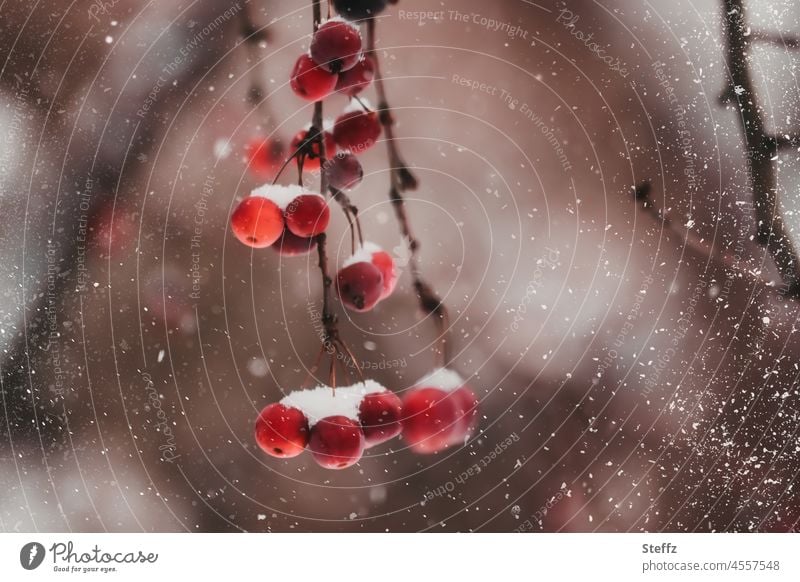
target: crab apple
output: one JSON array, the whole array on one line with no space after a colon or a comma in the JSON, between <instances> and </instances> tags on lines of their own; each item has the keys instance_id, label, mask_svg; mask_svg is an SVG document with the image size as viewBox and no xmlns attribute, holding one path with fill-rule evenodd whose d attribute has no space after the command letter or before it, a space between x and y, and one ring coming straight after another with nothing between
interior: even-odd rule
<instances>
[{"instance_id":1,"label":"crab apple","mask_svg":"<svg viewBox=\"0 0 800 582\"><path fill-rule=\"evenodd\" d=\"M353 97L360 93L370 85L374 77L375 71L374 61L371 56L366 56L350 69L339 74L338 80L335 90L350 97Z\"/></svg>"},{"instance_id":2,"label":"crab apple","mask_svg":"<svg viewBox=\"0 0 800 582\"><path fill-rule=\"evenodd\" d=\"M326 70L315 63L309 55L305 54L300 57L295 64L291 74L290 85L295 94L305 100L314 102L321 101L334 91L338 79L337 75Z\"/></svg>"},{"instance_id":3,"label":"crab apple","mask_svg":"<svg viewBox=\"0 0 800 582\"><path fill-rule=\"evenodd\" d=\"M365 447L365 437L359 424L346 416L337 415L323 418L313 426L308 447L317 463L323 467L331 469L343 469L351 466L360 460Z\"/></svg>"},{"instance_id":4,"label":"crab apple","mask_svg":"<svg viewBox=\"0 0 800 582\"><path fill-rule=\"evenodd\" d=\"M377 114L373 111L356 111L349 111L338 117L334 125L333 134L336 144L343 149L356 153L361 153L374 145L381 133L381 126Z\"/></svg>"},{"instance_id":5,"label":"crab apple","mask_svg":"<svg viewBox=\"0 0 800 582\"><path fill-rule=\"evenodd\" d=\"M299 455L305 448L309 441L309 430L308 421L303 412L296 408L286 406L278 402L265 407L258 416L255 426L255 435L256 441L263 451L274 457L283 458L290 458Z\"/></svg>"},{"instance_id":6,"label":"crab apple","mask_svg":"<svg viewBox=\"0 0 800 582\"><path fill-rule=\"evenodd\" d=\"M378 14L386 8L387 4L387 0L334 0L333 4L338 14L350 20L362 20Z\"/></svg>"},{"instance_id":7,"label":"crab apple","mask_svg":"<svg viewBox=\"0 0 800 582\"><path fill-rule=\"evenodd\" d=\"M466 386L463 386L451 392L450 396L454 401L457 411L457 420L451 436L450 444L455 444L463 442L470 436L477 426L478 418L478 401L472 390Z\"/></svg>"},{"instance_id":8,"label":"crab apple","mask_svg":"<svg viewBox=\"0 0 800 582\"><path fill-rule=\"evenodd\" d=\"M313 61L327 71L336 74L351 69L358 63L361 56L362 42L360 32L357 26L340 19L334 19L321 24L312 37L309 53Z\"/></svg>"},{"instance_id":9,"label":"crab apple","mask_svg":"<svg viewBox=\"0 0 800 582\"><path fill-rule=\"evenodd\" d=\"M421 387L410 390L403 398L402 421L403 438L414 452L425 454L430 454L443 450L453 443L452 439L455 425L458 419L458 407L454 398L444 390L432 387Z\"/></svg>"},{"instance_id":10,"label":"crab apple","mask_svg":"<svg viewBox=\"0 0 800 582\"><path fill-rule=\"evenodd\" d=\"M270 177L279 169L283 162L285 157L285 150L284 143L278 139L255 137L250 140L245 147L246 151L248 166L249 170L258 177Z\"/></svg>"},{"instance_id":11,"label":"crab apple","mask_svg":"<svg viewBox=\"0 0 800 582\"><path fill-rule=\"evenodd\" d=\"M380 300L386 299L392 294L397 284L398 278L398 274L394 260L389 253L383 250L378 250L373 252L371 262L381 272L383 279L383 288L381 293Z\"/></svg>"},{"instance_id":12,"label":"crab apple","mask_svg":"<svg viewBox=\"0 0 800 582\"><path fill-rule=\"evenodd\" d=\"M303 164L303 169L309 171L319 170L320 166L320 154L318 141L314 141L306 146L305 157ZM323 131L323 136L326 158L330 158L336 153L336 144L331 132L327 131ZM293 139L290 147L292 152L298 150L306 139L309 131L307 128L297 133Z\"/></svg>"},{"instance_id":13,"label":"crab apple","mask_svg":"<svg viewBox=\"0 0 800 582\"><path fill-rule=\"evenodd\" d=\"M367 447L371 447L387 441L398 435L402 429L400 422L402 407L400 399L393 393L388 391L369 393L364 397L359 406L359 415Z\"/></svg>"},{"instance_id":14,"label":"crab apple","mask_svg":"<svg viewBox=\"0 0 800 582\"><path fill-rule=\"evenodd\" d=\"M263 248L272 245L282 234L284 227L284 220L280 208L272 201L260 196L249 196L243 200L234 211L231 217L231 227L235 236L245 245L255 248Z\"/></svg>"},{"instance_id":15,"label":"crab apple","mask_svg":"<svg viewBox=\"0 0 800 582\"><path fill-rule=\"evenodd\" d=\"M324 173L330 186L338 190L351 190L360 184L363 178L363 168L355 155L349 152L340 152L327 161L324 167Z\"/></svg>"},{"instance_id":16,"label":"crab apple","mask_svg":"<svg viewBox=\"0 0 800 582\"><path fill-rule=\"evenodd\" d=\"M330 211L327 201L319 194L302 194L294 199L287 207L284 214L287 229L297 236L307 238L314 237L326 231L330 218Z\"/></svg>"},{"instance_id":17,"label":"crab apple","mask_svg":"<svg viewBox=\"0 0 800 582\"><path fill-rule=\"evenodd\" d=\"M300 237L294 234L290 230L285 229L282 235L272 246L280 255L290 257L307 255L316 249L317 245L317 239L313 237L309 238Z\"/></svg>"},{"instance_id":18,"label":"crab apple","mask_svg":"<svg viewBox=\"0 0 800 582\"><path fill-rule=\"evenodd\" d=\"M383 278L380 271L371 263L366 261L359 261L342 268L337 275L337 291L342 302L349 309L359 312L369 311L379 302L383 287Z\"/></svg>"}]
</instances>

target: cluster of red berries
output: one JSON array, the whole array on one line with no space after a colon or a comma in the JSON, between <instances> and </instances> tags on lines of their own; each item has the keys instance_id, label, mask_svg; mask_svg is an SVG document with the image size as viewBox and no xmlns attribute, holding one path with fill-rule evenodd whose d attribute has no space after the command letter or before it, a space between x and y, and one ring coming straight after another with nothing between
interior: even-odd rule
<instances>
[{"instance_id":1,"label":"cluster of red berries","mask_svg":"<svg viewBox=\"0 0 800 582\"><path fill-rule=\"evenodd\" d=\"M282 254L293 255L308 253L315 247L314 237L324 232L327 228L330 218L330 210L324 197L317 193L310 192L299 186L288 186L266 185L256 189L238 205L231 217L231 225L234 235L243 243L254 248L263 248L272 246Z\"/></svg>"},{"instance_id":2,"label":"cluster of red berries","mask_svg":"<svg viewBox=\"0 0 800 582\"><path fill-rule=\"evenodd\" d=\"M336 388L335 392L326 386L291 393L279 402L269 405L261 411L256 422L255 435L259 446L269 455L280 458L289 458L299 455L305 448L309 449L316 462L325 468L342 469L351 466L360 460L364 450L394 438L400 431L401 402L398 397L374 381L368 380L352 386Z\"/></svg>"},{"instance_id":3,"label":"cluster of red berries","mask_svg":"<svg viewBox=\"0 0 800 582\"><path fill-rule=\"evenodd\" d=\"M474 429L477 421L477 399L458 374L449 369L438 369L422 380L401 399L372 380L334 390L326 386L291 393L280 401L263 408L256 421L255 438L262 450L273 457L288 458L297 456L307 448L320 466L331 469L344 469L360 461L365 449L384 443L401 433L411 449L420 453L434 453L466 440Z\"/></svg>"}]
</instances>

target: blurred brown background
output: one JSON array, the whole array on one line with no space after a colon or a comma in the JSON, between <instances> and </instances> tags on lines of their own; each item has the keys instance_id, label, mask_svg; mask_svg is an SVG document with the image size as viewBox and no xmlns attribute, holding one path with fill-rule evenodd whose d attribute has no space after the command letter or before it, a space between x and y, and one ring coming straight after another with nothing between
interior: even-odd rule
<instances>
[{"instance_id":1,"label":"blurred brown background","mask_svg":"<svg viewBox=\"0 0 800 582\"><path fill-rule=\"evenodd\" d=\"M309 41L311 8L293 1L250 0L249 11L269 36L254 59L242 44L240 4L228 2L15 2L0 7L1 247L3 413L0 417L0 528L7 531L515 531L789 531L798 523L798 303L775 290L781 283L768 255L755 244L751 191L736 109L718 102L727 81L721 1L651 3L638 0L505 2L402 0L379 17L378 43L401 148L422 184L408 201L412 224L422 243L422 267L453 312L456 364L481 398L481 432L464 447L426 458L407 451L399 439L370 451L356 467L338 473L321 469L306 455L283 462L264 456L252 441L252 423L259 409L300 385L319 348L312 316L322 293L314 257L282 260L270 250L252 252L232 238L227 226L232 206L258 184L243 162L245 143L256 134L290 138L311 119L311 107L290 93L287 72ZM432 368L432 328L419 317L407 274L397 294L370 313L351 317L337 305L343 334L376 379L399 393ZM797 51L766 44L756 49L751 62L770 129L787 133L797 131ZM402 241L389 205L385 148L380 144L362 157L367 176L354 195L368 237L402 257ZM746 2L753 30L800 35L800 9L790 0ZM797 232L797 152L789 150L780 161L781 209L793 233ZM637 205L632 189L649 179L655 200L681 232L688 228L702 245L691 245ZM345 222L335 208L330 244L341 262L350 246ZM265 103L256 109L246 97L255 74L265 86ZM333 118L347 103L340 96L325 102L326 116ZM193 297L192 275L199 267L201 291ZM718 259L724 254L737 257L733 267ZM477 463L483 470L475 476L462 475Z\"/></svg>"}]
</instances>

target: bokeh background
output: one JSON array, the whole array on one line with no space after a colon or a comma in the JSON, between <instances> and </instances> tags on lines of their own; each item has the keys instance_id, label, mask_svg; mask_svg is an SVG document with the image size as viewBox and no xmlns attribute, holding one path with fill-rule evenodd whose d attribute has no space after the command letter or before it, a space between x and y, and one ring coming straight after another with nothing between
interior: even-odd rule
<instances>
[{"instance_id":1,"label":"bokeh background","mask_svg":"<svg viewBox=\"0 0 800 582\"><path fill-rule=\"evenodd\" d=\"M432 456L414 455L398 439L370 451L357 466L337 473L319 468L307 454L285 462L265 457L251 435L257 410L301 385L317 353L321 287L314 257L283 259L269 249L253 252L232 238L227 221L236 203L261 181L248 170L244 147L254 136L289 139L311 120L311 106L294 97L288 85L289 69L310 41L311 6L293 1L10 0L0 4L0 377L0 530L21 531L789 531L798 527L800 302L781 294L781 281L769 255L755 243L751 180L736 108L718 99L730 84L721 0L447 1L401 0L378 18L378 49L396 119L399 146L422 184L407 200L412 225L421 242L422 269L451 309L456 364L480 398L480 430L466 445ZM337 305L343 335L374 378L400 394L433 367L433 327L420 316L407 273L395 295L368 314L353 316ZM796 35L800 33L800 8L791 0L745 1L751 30L786 41L754 44L749 61L770 131L787 135L799 130ZM403 243L388 200L388 174L384 143L362 155L367 177L354 194L367 236L404 259ZM777 160L782 214L792 235L800 234L798 151L789 148ZM334 262L345 260L350 242L344 219L335 207L330 237ZM241 12L246 9L265 38L252 52L243 40ZM664 222L634 199L634 187L647 181ZM333 118L348 104L339 96L325 102L326 116ZM247 97L255 78L265 91L258 105Z\"/></svg>"}]
</instances>

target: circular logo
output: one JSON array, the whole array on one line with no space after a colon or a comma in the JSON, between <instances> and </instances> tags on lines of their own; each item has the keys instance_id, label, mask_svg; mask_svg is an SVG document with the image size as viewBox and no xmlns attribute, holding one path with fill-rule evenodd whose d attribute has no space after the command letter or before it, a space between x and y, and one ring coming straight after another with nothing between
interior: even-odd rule
<instances>
[{"instance_id":1,"label":"circular logo","mask_svg":"<svg viewBox=\"0 0 800 582\"><path fill-rule=\"evenodd\" d=\"M45 549L43 545L37 542L29 542L23 546L20 552L20 562L23 568L27 570L33 570L40 566L45 557Z\"/></svg>"}]
</instances>

